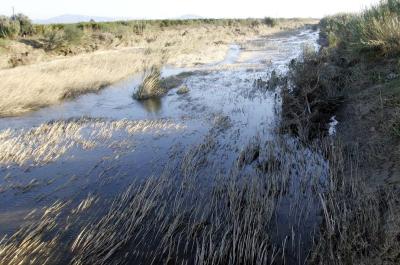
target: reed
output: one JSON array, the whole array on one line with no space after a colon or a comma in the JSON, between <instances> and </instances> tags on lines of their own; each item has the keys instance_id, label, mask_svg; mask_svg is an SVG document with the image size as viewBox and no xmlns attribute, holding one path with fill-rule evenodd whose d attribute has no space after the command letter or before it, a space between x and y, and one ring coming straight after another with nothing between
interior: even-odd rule
<instances>
[{"instance_id":1,"label":"reed","mask_svg":"<svg viewBox=\"0 0 400 265\"><path fill-rule=\"evenodd\" d=\"M154 65L150 67L145 69L143 75L141 84L139 86L133 96L135 99L139 100L143 100L152 98L159 97L166 93L166 89L161 86L161 71L160 67Z\"/></svg>"},{"instance_id":2,"label":"reed","mask_svg":"<svg viewBox=\"0 0 400 265\"><path fill-rule=\"evenodd\" d=\"M113 136L118 133L124 133L131 136L146 132L151 133L170 132L183 130L185 126L166 120L140 120L136 121L124 120L108 120L98 119L83 118L79 119L66 121L58 121L41 124L40 126L28 129L7 129L0 131L0 165L11 165L15 164L20 165L41 165L55 161L59 159L71 149L77 147L87 150L100 146L109 147L113 144ZM131 146L135 140L131 138Z\"/></svg>"}]
</instances>

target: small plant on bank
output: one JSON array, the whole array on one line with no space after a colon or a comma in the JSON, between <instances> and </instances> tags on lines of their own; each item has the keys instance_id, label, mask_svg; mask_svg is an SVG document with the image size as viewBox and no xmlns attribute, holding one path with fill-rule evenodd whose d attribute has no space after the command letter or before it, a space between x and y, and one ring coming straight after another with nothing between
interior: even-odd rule
<instances>
[{"instance_id":1,"label":"small plant on bank","mask_svg":"<svg viewBox=\"0 0 400 265\"><path fill-rule=\"evenodd\" d=\"M146 68L143 75L142 82L137 89L138 90L134 93L133 97L138 100L145 100L151 98L159 97L165 93L165 89L161 87L161 72L160 67L156 66L151 66L150 68Z\"/></svg>"}]
</instances>

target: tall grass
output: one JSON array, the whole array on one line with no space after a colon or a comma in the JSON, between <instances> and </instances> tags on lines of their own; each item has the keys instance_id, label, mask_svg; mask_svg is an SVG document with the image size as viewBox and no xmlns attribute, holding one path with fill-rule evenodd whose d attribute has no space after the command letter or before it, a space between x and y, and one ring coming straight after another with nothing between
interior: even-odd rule
<instances>
[{"instance_id":1,"label":"tall grass","mask_svg":"<svg viewBox=\"0 0 400 265\"><path fill-rule=\"evenodd\" d=\"M308 264L400 264L400 242L399 238L400 224L400 215L398 199L399 191L386 186L382 186L373 189L359 173L360 151L356 148L343 147L338 140L335 144L323 145L330 162L330 177L328 181L327 189L323 194L319 194L324 220L321 227L320 235L315 244Z\"/></svg>"},{"instance_id":2,"label":"tall grass","mask_svg":"<svg viewBox=\"0 0 400 265\"><path fill-rule=\"evenodd\" d=\"M164 94L166 91L161 85L161 70L159 66L154 66L154 65L150 67L145 69L143 74L142 81L142 82L137 89L137 91L133 94L134 98L138 100L143 100L151 98L158 97Z\"/></svg>"},{"instance_id":3,"label":"tall grass","mask_svg":"<svg viewBox=\"0 0 400 265\"><path fill-rule=\"evenodd\" d=\"M316 153L303 147L298 141L280 137L276 142L262 142L257 140L243 151L246 169L229 174L209 177L200 174L196 165L199 161L192 157L192 151L199 155L208 148L203 143L188 153L183 166L189 169L189 174L174 176L168 174L148 179L142 183L134 183L127 190L116 197L110 206L99 212L96 208L90 209L94 199L89 195L72 210L59 202L45 211L41 219L21 228L17 233L0 241L0 264L22 264L29 259L41 264L256 264L379 264L382 259L387 264L398 264L400 247L398 236L400 225L398 206L398 194L387 188L370 191L356 170L346 171L345 166L350 162L353 169L357 169L357 149L345 154L340 144L329 141L323 141L314 146ZM329 170L321 155L329 159ZM320 213L322 222L312 219ZM83 215L87 207L90 215ZM253 156L255 147L259 156ZM315 235L313 229L322 229ZM249 171L252 166L257 171Z\"/></svg>"},{"instance_id":4,"label":"tall grass","mask_svg":"<svg viewBox=\"0 0 400 265\"><path fill-rule=\"evenodd\" d=\"M307 250L301 249L309 236L305 226L317 224L314 219L316 212L314 191L318 191L320 175L327 173L327 168L320 155L304 148L296 141L285 138L264 142L257 138L252 146L258 146L259 158L255 157L250 148L243 149L246 164L226 175L210 175L200 174L208 158L207 154L217 147L209 144L206 136L205 142L191 148L185 155L177 170L166 169L167 174L147 179L143 182L135 182L126 191L121 193L110 205L99 202L103 209L99 212L94 208L90 215L81 215L82 205L90 204L90 196L80 203L74 201L75 209L71 212L79 216L80 223L69 222L64 227L65 221L74 220L67 216L72 214L67 207L52 228L52 236L37 229L45 218L39 219L37 227L33 224L23 228L15 235L0 241L0 264L20 264L28 257L40 264L203 264L286 264L285 260L292 256L298 264L306 259ZM30 241L32 233L36 235L33 247L20 243ZM281 219L284 215L284 225L280 227ZM16 250L22 254L15 257ZM64 235L73 240L64 240ZM64 257L54 257L60 253ZM63 263L58 258L65 258Z\"/></svg>"},{"instance_id":5,"label":"tall grass","mask_svg":"<svg viewBox=\"0 0 400 265\"><path fill-rule=\"evenodd\" d=\"M369 53L378 56L382 55L387 56L396 55L400 54L400 0L385 0L379 4L368 9L359 14L341 14L334 16L324 18L321 22L322 31L326 38L328 38L330 46L336 46L348 49L354 53Z\"/></svg>"}]
</instances>

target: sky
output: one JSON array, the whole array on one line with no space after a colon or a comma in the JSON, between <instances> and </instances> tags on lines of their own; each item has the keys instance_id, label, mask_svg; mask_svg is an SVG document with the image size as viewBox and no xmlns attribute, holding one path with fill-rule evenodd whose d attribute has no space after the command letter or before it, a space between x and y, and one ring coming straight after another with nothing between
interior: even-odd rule
<instances>
[{"instance_id":1,"label":"sky","mask_svg":"<svg viewBox=\"0 0 400 265\"><path fill-rule=\"evenodd\" d=\"M377 0L114 0L110 1L98 0L2 0L0 7L0 14L7 15L12 15L12 7L15 7L16 13L23 13L34 19L44 19L65 14L70 14L107 17L116 18L147 18L151 19L160 18L172 18L184 15L196 15L205 17L220 18L232 18L263 17L267 16L278 17L310 17L319 18L323 16L340 12L356 12L374 3L380 2Z\"/></svg>"}]
</instances>

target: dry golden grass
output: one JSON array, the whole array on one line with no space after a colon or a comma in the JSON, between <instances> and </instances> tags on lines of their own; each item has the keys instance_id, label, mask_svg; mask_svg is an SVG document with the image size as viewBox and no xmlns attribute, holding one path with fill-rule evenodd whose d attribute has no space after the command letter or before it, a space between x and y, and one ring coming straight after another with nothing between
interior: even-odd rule
<instances>
[{"instance_id":1,"label":"dry golden grass","mask_svg":"<svg viewBox=\"0 0 400 265\"><path fill-rule=\"evenodd\" d=\"M135 50L125 50L123 51L114 51L90 54L70 58L10 69L0 71L0 79L2 80L0 92L0 116L13 115L17 115L44 106L55 104L66 98L72 97L83 92L96 91L105 86L120 80L139 71L141 67L140 59L144 56Z\"/></svg>"},{"instance_id":2,"label":"dry golden grass","mask_svg":"<svg viewBox=\"0 0 400 265\"><path fill-rule=\"evenodd\" d=\"M56 202L51 206L43 209L42 208L43 214L39 221L33 223L22 228L9 238L6 237L0 240L0 264L18 264L22 265L29 264L50 264L54 260L60 255L51 250L59 244L60 237L57 235L50 240L45 240L45 234L53 232L57 228L60 214L68 203Z\"/></svg>"},{"instance_id":3,"label":"dry golden grass","mask_svg":"<svg viewBox=\"0 0 400 265\"><path fill-rule=\"evenodd\" d=\"M167 53L168 64L182 67L219 61L224 59L230 43L243 41L256 36L272 34L283 30L296 28L312 22L312 20L290 20L282 22L278 27L271 28L266 26L254 28L241 26L233 28L213 25L198 27L178 27L160 31L150 31L141 36L135 36L121 44L129 46L110 50L100 51L89 54L83 54L72 57L54 58L49 61L8 69L0 70L0 116L10 116L19 115L42 107L59 103L64 99L73 97L82 93L93 92L141 71L144 63L159 63ZM49 60L48 56L44 59Z\"/></svg>"},{"instance_id":4,"label":"dry golden grass","mask_svg":"<svg viewBox=\"0 0 400 265\"><path fill-rule=\"evenodd\" d=\"M158 133L162 131L177 130L181 130L185 126L165 120L158 120L152 121L148 120L136 121L121 120L117 121L96 120L88 119L80 119L73 121L59 121L52 123L43 124L36 128L16 130L9 129L0 131L0 164L6 165L13 164L23 165L29 162L36 164L41 164L51 162L56 160L72 148L76 146L86 149L90 149L102 144L106 146L113 145L112 137L115 133L120 131L125 132L131 135L144 132L149 132Z\"/></svg>"}]
</instances>

